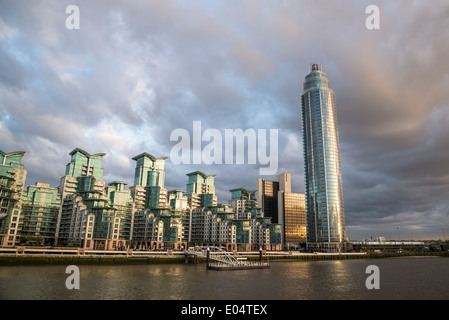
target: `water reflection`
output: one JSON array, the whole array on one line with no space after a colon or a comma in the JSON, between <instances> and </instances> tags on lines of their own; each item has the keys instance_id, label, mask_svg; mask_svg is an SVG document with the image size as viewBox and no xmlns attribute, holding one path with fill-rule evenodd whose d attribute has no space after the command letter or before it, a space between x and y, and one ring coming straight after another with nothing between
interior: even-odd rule
<instances>
[{"instance_id":1,"label":"water reflection","mask_svg":"<svg viewBox=\"0 0 449 320\"><path fill-rule=\"evenodd\" d=\"M160 299L173 300L177 299L190 300L224 299L229 300L259 300L340 299L449 299L447 287L449 280L449 259L441 258L416 259L347 260L298 262L271 262L271 269L222 271L205 270L205 264L135 265L80 266L80 290L68 290L65 286L65 266L31 266L1 267L0 272L0 299L127 299L141 300L148 299L155 300ZM381 290L368 290L365 286L366 277L365 270L369 264L377 264L381 271Z\"/></svg>"}]
</instances>

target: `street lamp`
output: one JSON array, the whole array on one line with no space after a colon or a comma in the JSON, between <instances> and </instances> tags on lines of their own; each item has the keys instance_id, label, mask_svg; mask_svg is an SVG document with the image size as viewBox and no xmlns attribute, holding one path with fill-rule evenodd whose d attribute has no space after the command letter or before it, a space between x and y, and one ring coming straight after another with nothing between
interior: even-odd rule
<instances>
[{"instance_id":1,"label":"street lamp","mask_svg":"<svg viewBox=\"0 0 449 320\"><path fill-rule=\"evenodd\" d=\"M402 247L401 245L400 234L399 230L400 232L400 226L397 226L398 234L398 236L400 244L400 251Z\"/></svg>"}]
</instances>

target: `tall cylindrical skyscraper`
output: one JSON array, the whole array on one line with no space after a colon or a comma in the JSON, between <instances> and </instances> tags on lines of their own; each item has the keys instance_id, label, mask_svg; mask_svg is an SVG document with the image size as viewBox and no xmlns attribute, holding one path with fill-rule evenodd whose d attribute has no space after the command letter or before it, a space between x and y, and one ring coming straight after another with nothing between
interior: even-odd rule
<instances>
[{"instance_id":1,"label":"tall cylindrical skyscraper","mask_svg":"<svg viewBox=\"0 0 449 320\"><path fill-rule=\"evenodd\" d=\"M301 96L303 145L304 152L305 178L306 221L307 229L307 246L309 250L332 252L345 251L345 228L341 170L335 96L333 90L329 88L329 83L326 74L322 72L321 65L315 63L310 66L310 72L305 78L303 88L304 92Z\"/></svg>"}]
</instances>

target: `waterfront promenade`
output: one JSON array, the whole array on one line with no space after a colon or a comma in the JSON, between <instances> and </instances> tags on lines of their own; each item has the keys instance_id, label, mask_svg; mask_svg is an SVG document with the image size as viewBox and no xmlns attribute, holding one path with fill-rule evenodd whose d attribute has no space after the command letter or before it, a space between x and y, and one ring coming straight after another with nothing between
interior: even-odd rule
<instances>
[{"instance_id":1,"label":"waterfront promenade","mask_svg":"<svg viewBox=\"0 0 449 320\"><path fill-rule=\"evenodd\" d=\"M204 262L205 258L188 256L185 251L147 251L125 250L105 251L107 250L88 250L80 248L73 248L19 247L14 248L0 248L0 265L17 264L36 264L70 263L169 263ZM263 251L263 261L289 259L320 259L339 258L343 259L358 258L365 257L367 253L306 253L294 251ZM259 251L245 251L243 252L232 252L233 256L243 258L250 260L259 260Z\"/></svg>"},{"instance_id":2,"label":"waterfront promenade","mask_svg":"<svg viewBox=\"0 0 449 320\"><path fill-rule=\"evenodd\" d=\"M200 257L194 257L187 255L185 251L144 251L126 250L118 251L88 250L77 248L15 247L17 248L0 248L0 265L67 264L126 264L191 263L204 263L207 259ZM449 252L397 252L375 253L360 252L338 253L310 253L294 251L263 251L262 259L266 262L273 261L343 260L358 259L371 259L413 256L434 256L449 257ZM245 258L249 261L256 261L260 259L258 251L246 251L244 252L233 252L234 257L239 258Z\"/></svg>"},{"instance_id":3,"label":"waterfront promenade","mask_svg":"<svg viewBox=\"0 0 449 320\"><path fill-rule=\"evenodd\" d=\"M79 248L66 248L24 247L18 247L14 248L0 248L0 254L27 255L69 255L86 256L93 255L116 256L141 257L167 257L180 256L184 257L185 253L184 251L167 250L165 251L153 251L119 250L90 250ZM337 253L323 253L319 252L311 253L307 253L295 251L264 251L263 255L267 257L309 256L314 256L321 255L319 256L352 255L365 255L365 252ZM232 253L237 256L243 256L248 257L255 256L259 256L259 251L241 251Z\"/></svg>"}]
</instances>

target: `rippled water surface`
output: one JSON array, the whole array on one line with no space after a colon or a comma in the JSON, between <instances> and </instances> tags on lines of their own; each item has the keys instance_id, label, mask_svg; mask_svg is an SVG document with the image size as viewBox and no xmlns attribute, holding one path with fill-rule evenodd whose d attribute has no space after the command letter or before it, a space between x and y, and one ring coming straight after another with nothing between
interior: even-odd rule
<instances>
[{"instance_id":1,"label":"rippled water surface","mask_svg":"<svg viewBox=\"0 0 449 320\"><path fill-rule=\"evenodd\" d=\"M270 269L221 271L205 270L205 264L113 265L80 265L80 289L67 290L65 283L68 276L65 272L66 266L14 266L0 267L0 299L78 299L111 300L115 299L134 300L178 300L205 300L209 299L220 300L251 300L346 299L449 299L449 258L427 257L364 260L273 262ZM380 272L380 289L368 290L364 284L369 274L365 273L368 265L378 265Z\"/></svg>"}]
</instances>

